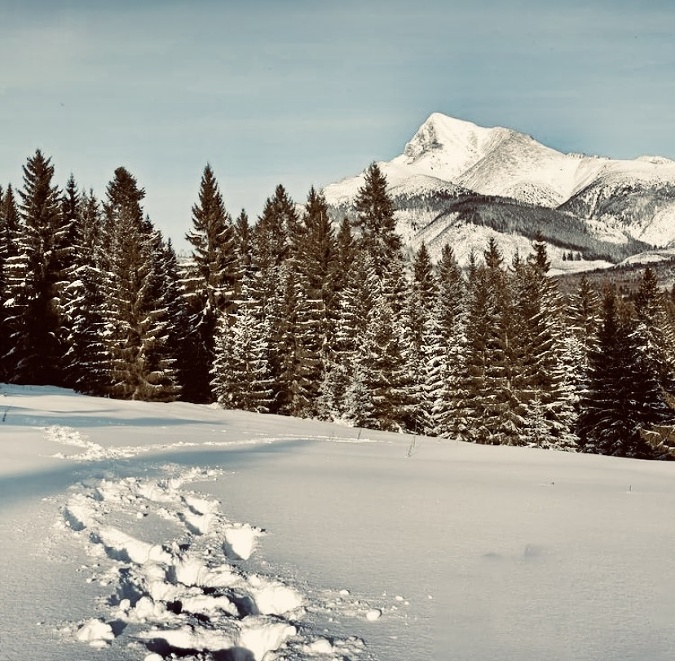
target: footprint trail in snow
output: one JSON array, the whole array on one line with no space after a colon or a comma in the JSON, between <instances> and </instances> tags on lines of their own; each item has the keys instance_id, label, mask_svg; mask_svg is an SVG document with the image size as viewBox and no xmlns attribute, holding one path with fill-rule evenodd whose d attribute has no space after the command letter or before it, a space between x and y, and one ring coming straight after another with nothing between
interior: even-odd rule
<instances>
[{"instance_id":1,"label":"footprint trail in snow","mask_svg":"<svg viewBox=\"0 0 675 661\"><path fill-rule=\"evenodd\" d=\"M152 661L177 657L202 661L227 658L236 661L260 661L349 659L363 661L373 659L360 637L338 638L315 632L309 620L312 613L325 611L331 607L276 578L249 571L242 567L255 551L258 539L266 533L250 524L230 522L220 510L220 504L184 488L189 482L215 480L223 471L165 466L162 478L134 477L87 480L71 488L71 495L62 509L62 525L81 540L89 555L96 557L95 574L87 579L112 588L112 593L100 606L101 616L66 626L60 630L65 637L100 648L118 644L129 648L130 657ZM370 619L374 609L365 602L342 600L344 616Z\"/></svg>"}]
</instances>

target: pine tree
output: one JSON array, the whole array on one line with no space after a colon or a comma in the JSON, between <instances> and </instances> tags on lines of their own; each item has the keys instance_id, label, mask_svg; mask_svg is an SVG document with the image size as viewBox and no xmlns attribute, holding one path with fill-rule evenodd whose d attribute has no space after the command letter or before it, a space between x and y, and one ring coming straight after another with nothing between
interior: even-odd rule
<instances>
[{"instance_id":1,"label":"pine tree","mask_svg":"<svg viewBox=\"0 0 675 661\"><path fill-rule=\"evenodd\" d=\"M503 266L503 256L492 238L484 254L484 264L470 271L466 332L467 338L463 390L466 394L458 417L471 421L466 430L468 439L479 443L516 445L524 443L523 432L526 422L523 409L517 397L517 346L515 342L516 326L512 297L512 285Z\"/></svg>"},{"instance_id":2,"label":"pine tree","mask_svg":"<svg viewBox=\"0 0 675 661\"><path fill-rule=\"evenodd\" d=\"M427 399L431 404L428 433L445 436L462 435L466 428L466 422L461 419L462 401L466 398L461 389L463 380L459 377L462 372L465 341L465 286L461 271L451 247L447 244L443 249L436 271L436 297L433 313L425 328L425 378L424 385Z\"/></svg>"},{"instance_id":3,"label":"pine tree","mask_svg":"<svg viewBox=\"0 0 675 661\"><path fill-rule=\"evenodd\" d=\"M667 313L665 295L659 288L657 276L651 268L647 267L643 273L635 299L635 306L638 321L642 324L645 338L649 345L652 358L658 370L661 384L666 391L672 392L674 388L673 377L675 370L675 332Z\"/></svg>"},{"instance_id":4,"label":"pine tree","mask_svg":"<svg viewBox=\"0 0 675 661\"><path fill-rule=\"evenodd\" d=\"M250 277L252 270L253 255L252 238L252 233L247 213L242 209L241 213L236 219L234 224L235 242L237 259L236 280L236 290L238 295L241 296L242 284L245 278Z\"/></svg>"},{"instance_id":5,"label":"pine tree","mask_svg":"<svg viewBox=\"0 0 675 661\"><path fill-rule=\"evenodd\" d=\"M515 304L517 312L516 323L519 331L516 335L517 349L514 355L516 362L516 372L514 376L515 392L526 421L524 432L525 442L546 447L573 448L576 443L574 432L575 424L574 395L565 360L565 350L561 303L555 284L548 276L550 266L545 245L541 240L534 242L534 253L525 261L515 265ZM545 425L547 432L544 439L541 432Z\"/></svg>"},{"instance_id":6,"label":"pine tree","mask_svg":"<svg viewBox=\"0 0 675 661\"><path fill-rule=\"evenodd\" d=\"M333 361L333 355L335 351L336 333L345 290L350 279L350 275L354 271L353 267L357 252L357 248L351 232L351 225L348 219L344 217L335 239L334 253L330 262L328 279L332 291L327 301L326 317L328 321L326 354L329 361Z\"/></svg>"},{"instance_id":7,"label":"pine tree","mask_svg":"<svg viewBox=\"0 0 675 661\"><path fill-rule=\"evenodd\" d=\"M267 198L263 211L254 228L253 235L254 260L258 270L264 273L269 273L282 264L290 255L298 228L298 215L293 202L282 185L278 185L272 198Z\"/></svg>"},{"instance_id":8,"label":"pine tree","mask_svg":"<svg viewBox=\"0 0 675 661\"><path fill-rule=\"evenodd\" d=\"M292 262L288 262L281 268L281 281L283 292L281 322L276 350L280 360L280 369L276 392L277 399L276 404L280 413L302 417L316 416L318 391L322 373L322 363L323 311L321 299L308 299L309 286L306 277L293 271Z\"/></svg>"},{"instance_id":9,"label":"pine tree","mask_svg":"<svg viewBox=\"0 0 675 661\"><path fill-rule=\"evenodd\" d=\"M0 357L6 356L10 349L10 330L7 323L8 311L5 305L8 298L7 276L8 260L16 255L16 241L18 229L18 212L14 198L11 183L4 194L0 186ZM0 381L8 381L13 376L7 360L0 360Z\"/></svg>"},{"instance_id":10,"label":"pine tree","mask_svg":"<svg viewBox=\"0 0 675 661\"><path fill-rule=\"evenodd\" d=\"M62 385L64 347L62 333L61 262L64 245L64 230L60 204L60 191L52 182L54 170L50 160L37 150L34 156L30 157L23 169L23 187L19 194L20 221L16 234L16 253L5 260L5 273L8 296L6 303L9 350L4 359L12 380L21 383Z\"/></svg>"},{"instance_id":11,"label":"pine tree","mask_svg":"<svg viewBox=\"0 0 675 661\"><path fill-rule=\"evenodd\" d=\"M577 291L572 296L567 307L566 316L566 325L567 329L566 340L566 354L572 386L577 407L581 398L588 390L590 366L589 361L589 354L595 346L600 320L600 300L585 274L581 277Z\"/></svg>"},{"instance_id":12,"label":"pine tree","mask_svg":"<svg viewBox=\"0 0 675 661\"><path fill-rule=\"evenodd\" d=\"M296 285L288 286L289 266L285 263L294 257L293 248L297 246L298 218L294 204L280 184L276 189L273 197L267 199L263 212L253 230L253 268L256 274L256 293L262 306L264 322L270 330L268 361L272 380L273 400L270 411L276 413L287 407L289 399L287 363L288 357L284 355L284 350L289 320L295 309L290 303L289 295Z\"/></svg>"},{"instance_id":13,"label":"pine tree","mask_svg":"<svg viewBox=\"0 0 675 661\"><path fill-rule=\"evenodd\" d=\"M105 279L100 267L102 262L101 229L101 214L99 202L91 191L79 199L75 213L73 247L74 263L68 278L65 312L68 322L68 330L66 360L68 384L82 393L94 395L105 395L110 389L110 356L104 340L106 333L104 285Z\"/></svg>"},{"instance_id":14,"label":"pine tree","mask_svg":"<svg viewBox=\"0 0 675 661\"><path fill-rule=\"evenodd\" d=\"M363 417L350 414L349 411L371 409L372 400L361 409L357 398L365 393L365 381L367 366L359 368L359 358L375 291L379 285L369 256L360 252L358 258L355 253L345 274L341 290L336 296L334 310L334 320L321 390L319 405L320 416L329 419L343 419L360 426L365 425ZM351 388L358 374L363 379L355 389ZM356 418L362 421L356 423Z\"/></svg>"},{"instance_id":15,"label":"pine tree","mask_svg":"<svg viewBox=\"0 0 675 661\"><path fill-rule=\"evenodd\" d=\"M125 168L119 167L107 188L106 194L104 231L106 307L105 311L107 348L111 356L111 395L123 399L169 400L176 397L178 386L175 371L167 350L169 322L167 304L162 292L162 240L148 219L143 218L141 202L145 194L144 189L139 189L135 178Z\"/></svg>"},{"instance_id":16,"label":"pine tree","mask_svg":"<svg viewBox=\"0 0 675 661\"><path fill-rule=\"evenodd\" d=\"M231 218L227 212L218 185L211 167L207 163L200 183L199 202L192 207L192 230L185 236L193 248L183 285L187 293L190 333L188 343L191 353L186 365L184 399L196 402L208 402L212 399L210 374L214 355L214 341L216 321L222 313L231 311L235 295L235 282L237 274L237 260L235 232Z\"/></svg>"},{"instance_id":17,"label":"pine tree","mask_svg":"<svg viewBox=\"0 0 675 661\"><path fill-rule=\"evenodd\" d=\"M368 312L364 331L358 341L359 347L356 362L364 373L365 381L364 385L373 406L372 414L376 428L391 431L415 431L416 427L415 404L412 381L404 349L404 330L391 303L391 296L373 270L371 280L377 284L373 288L373 303Z\"/></svg>"},{"instance_id":18,"label":"pine tree","mask_svg":"<svg viewBox=\"0 0 675 661\"><path fill-rule=\"evenodd\" d=\"M20 222L18 209L13 189L11 184L9 184L0 202L0 254L6 259L16 256L18 251L17 243L19 231L19 226Z\"/></svg>"},{"instance_id":19,"label":"pine tree","mask_svg":"<svg viewBox=\"0 0 675 661\"><path fill-rule=\"evenodd\" d=\"M363 186L359 189L355 202L357 217L354 224L355 228L360 231L360 241L364 248L372 257L377 275L381 277L387 273L391 264L399 259L402 245L401 240L396 231L396 224L394 216L394 204L387 191L387 180L376 163L372 163L366 172Z\"/></svg>"},{"instance_id":20,"label":"pine tree","mask_svg":"<svg viewBox=\"0 0 675 661\"><path fill-rule=\"evenodd\" d=\"M429 392L427 371L431 370L436 378L437 359L430 354L432 345L441 339L435 334L441 331L433 324L434 308L437 301L437 287L429 254L423 242L414 258L412 280L409 290L408 304L406 312L406 340L404 349L413 388L411 393L416 411L415 428L420 431L424 430L428 433L434 433L431 419L435 396Z\"/></svg>"}]
</instances>

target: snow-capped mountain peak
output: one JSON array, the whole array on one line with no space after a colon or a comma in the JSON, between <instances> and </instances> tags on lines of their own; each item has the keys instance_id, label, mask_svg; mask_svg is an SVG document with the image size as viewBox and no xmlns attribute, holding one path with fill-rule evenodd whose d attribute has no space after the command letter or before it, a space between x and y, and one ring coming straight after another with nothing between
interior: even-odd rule
<instances>
[{"instance_id":1,"label":"snow-capped mountain peak","mask_svg":"<svg viewBox=\"0 0 675 661\"><path fill-rule=\"evenodd\" d=\"M510 209L526 204L520 217L552 218L550 211L555 210L563 223L576 219L589 232L605 241L611 236L611 243L625 243L627 255L633 248L631 240L659 246L675 244L675 161L658 156L645 156L631 160L563 153L542 144L527 134L501 127L486 128L435 111L417 130L400 155L389 161L378 163L388 182L397 207L398 229L413 248L425 237L426 226L433 222L435 236L446 235L438 230L445 224L440 220L459 198L466 200L474 196L476 204L485 204L485 198L507 198ZM341 216L349 215L351 205L365 178L361 174L327 186L324 190L327 201ZM482 212L472 215L465 211L462 222L476 223ZM482 221L498 226L495 207L487 212L491 219ZM528 237L535 231L531 228L521 228L515 232ZM566 243L560 229L560 245ZM550 233L553 241L555 232L553 226Z\"/></svg>"},{"instance_id":2,"label":"snow-capped mountain peak","mask_svg":"<svg viewBox=\"0 0 675 661\"><path fill-rule=\"evenodd\" d=\"M442 172L441 178L448 180L459 176L478 162L501 143L512 135L512 131L500 127L492 128L482 128L471 122L454 118L438 113L433 113L421 126L410 141L406 145L402 156L394 160L411 167L421 174L432 174L437 177Z\"/></svg>"}]
</instances>

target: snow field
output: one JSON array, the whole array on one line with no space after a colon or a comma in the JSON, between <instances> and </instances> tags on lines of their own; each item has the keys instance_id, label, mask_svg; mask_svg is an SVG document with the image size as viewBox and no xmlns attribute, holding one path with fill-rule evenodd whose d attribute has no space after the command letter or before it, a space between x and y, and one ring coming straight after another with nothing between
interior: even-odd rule
<instances>
[{"instance_id":1,"label":"snow field","mask_svg":"<svg viewBox=\"0 0 675 661\"><path fill-rule=\"evenodd\" d=\"M470 659L474 661L667 661L675 649L675 584L674 465L522 448L490 447L419 437L411 454L409 436L354 430L336 425L195 406L97 400L57 389L2 386L0 398L8 413L0 428L0 660L160 661L174 657L195 661L264 659L268 661L405 659L411 661ZM84 458L89 442L101 448L104 459ZM115 456L117 449L137 447L135 455Z\"/></svg>"}]
</instances>

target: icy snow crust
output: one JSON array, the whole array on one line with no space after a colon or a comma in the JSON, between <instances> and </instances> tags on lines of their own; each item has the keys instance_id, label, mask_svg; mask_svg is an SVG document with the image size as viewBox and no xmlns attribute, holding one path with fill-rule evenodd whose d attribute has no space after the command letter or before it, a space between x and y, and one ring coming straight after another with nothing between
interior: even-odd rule
<instances>
[{"instance_id":1,"label":"icy snow crust","mask_svg":"<svg viewBox=\"0 0 675 661\"><path fill-rule=\"evenodd\" d=\"M671 659L675 644L675 582L674 465L522 448L489 447L359 430L324 423L220 410L205 406L114 401L84 397L59 389L0 386L0 559L0 659L193 660L450 660Z\"/></svg>"}]
</instances>

